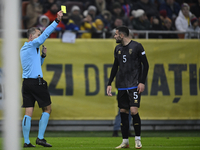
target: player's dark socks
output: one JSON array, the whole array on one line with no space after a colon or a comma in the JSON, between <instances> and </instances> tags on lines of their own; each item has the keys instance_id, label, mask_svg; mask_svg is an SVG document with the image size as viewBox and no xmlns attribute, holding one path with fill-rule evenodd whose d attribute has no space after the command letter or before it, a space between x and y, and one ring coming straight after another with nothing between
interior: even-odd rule
<instances>
[{"instance_id":1,"label":"player's dark socks","mask_svg":"<svg viewBox=\"0 0 200 150\"><path fill-rule=\"evenodd\" d=\"M121 130L123 139L128 139L129 131L129 119L128 116L130 115L122 112L120 112L121 120Z\"/></svg>"},{"instance_id":2,"label":"player's dark socks","mask_svg":"<svg viewBox=\"0 0 200 150\"><path fill-rule=\"evenodd\" d=\"M133 121L133 125L135 132L135 136L140 136L141 132L141 120L139 114L137 113L136 115L132 115Z\"/></svg>"}]
</instances>

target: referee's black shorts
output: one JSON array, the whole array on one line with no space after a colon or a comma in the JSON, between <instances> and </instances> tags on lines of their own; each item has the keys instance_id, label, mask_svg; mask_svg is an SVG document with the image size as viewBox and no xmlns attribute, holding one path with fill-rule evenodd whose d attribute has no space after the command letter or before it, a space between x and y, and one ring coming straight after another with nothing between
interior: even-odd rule
<instances>
[{"instance_id":1,"label":"referee's black shorts","mask_svg":"<svg viewBox=\"0 0 200 150\"><path fill-rule=\"evenodd\" d=\"M41 85L39 85L39 79L35 79L29 78L23 80L22 89L23 104L22 107L34 107L35 103L36 100L40 108L45 107L51 104L51 100L47 85L47 82L41 78Z\"/></svg>"},{"instance_id":2,"label":"referee's black shorts","mask_svg":"<svg viewBox=\"0 0 200 150\"><path fill-rule=\"evenodd\" d=\"M137 88L129 90L118 90L117 101L118 99L118 107L121 109L130 109L130 107L138 107L139 109L140 105L140 102L141 94L138 93Z\"/></svg>"}]
</instances>

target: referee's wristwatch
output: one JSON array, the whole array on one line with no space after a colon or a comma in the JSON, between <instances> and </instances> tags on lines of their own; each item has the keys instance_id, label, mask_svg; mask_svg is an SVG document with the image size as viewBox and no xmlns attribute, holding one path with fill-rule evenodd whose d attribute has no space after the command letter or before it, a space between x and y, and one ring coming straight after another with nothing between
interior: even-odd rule
<instances>
[{"instance_id":1,"label":"referee's wristwatch","mask_svg":"<svg viewBox=\"0 0 200 150\"><path fill-rule=\"evenodd\" d=\"M46 57L46 53L42 53L41 57L44 58Z\"/></svg>"},{"instance_id":2,"label":"referee's wristwatch","mask_svg":"<svg viewBox=\"0 0 200 150\"><path fill-rule=\"evenodd\" d=\"M61 21L56 18L55 21L57 23L59 23Z\"/></svg>"}]
</instances>

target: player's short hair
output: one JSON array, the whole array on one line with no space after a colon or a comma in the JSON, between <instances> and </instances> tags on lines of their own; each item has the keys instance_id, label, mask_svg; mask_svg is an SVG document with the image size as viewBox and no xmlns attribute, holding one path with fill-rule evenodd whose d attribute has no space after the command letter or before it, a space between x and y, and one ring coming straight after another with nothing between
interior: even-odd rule
<instances>
[{"instance_id":1,"label":"player's short hair","mask_svg":"<svg viewBox=\"0 0 200 150\"><path fill-rule=\"evenodd\" d=\"M38 30L40 31L40 28L36 27L31 27L33 28L28 29L27 33L27 37L28 39L30 35L35 33L37 29Z\"/></svg>"},{"instance_id":2,"label":"player's short hair","mask_svg":"<svg viewBox=\"0 0 200 150\"><path fill-rule=\"evenodd\" d=\"M118 27L115 29L122 33L127 37L129 36L129 29L125 26L122 26Z\"/></svg>"}]
</instances>

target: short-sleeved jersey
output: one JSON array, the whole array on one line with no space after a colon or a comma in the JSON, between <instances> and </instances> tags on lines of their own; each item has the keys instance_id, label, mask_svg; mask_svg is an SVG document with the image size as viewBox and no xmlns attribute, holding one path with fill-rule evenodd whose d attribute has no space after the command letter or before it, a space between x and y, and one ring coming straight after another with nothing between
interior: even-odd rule
<instances>
[{"instance_id":1,"label":"short-sleeved jersey","mask_svg":"<svg viewBox=\"0 0 200 150\"><path fill-rule=\"evenodd\" d=\"M121 44L117 45L115 48L114 55L116 60L117 58L118 62L118 71L116 77L116 87L119 88L129 88L137 86L139 84L139 80L141 73L142 69L141 60L141 56L146 54L141 44L137 42L131 40L131 41L128 45L124 46Z\"/></svg>"}]
</instances>

